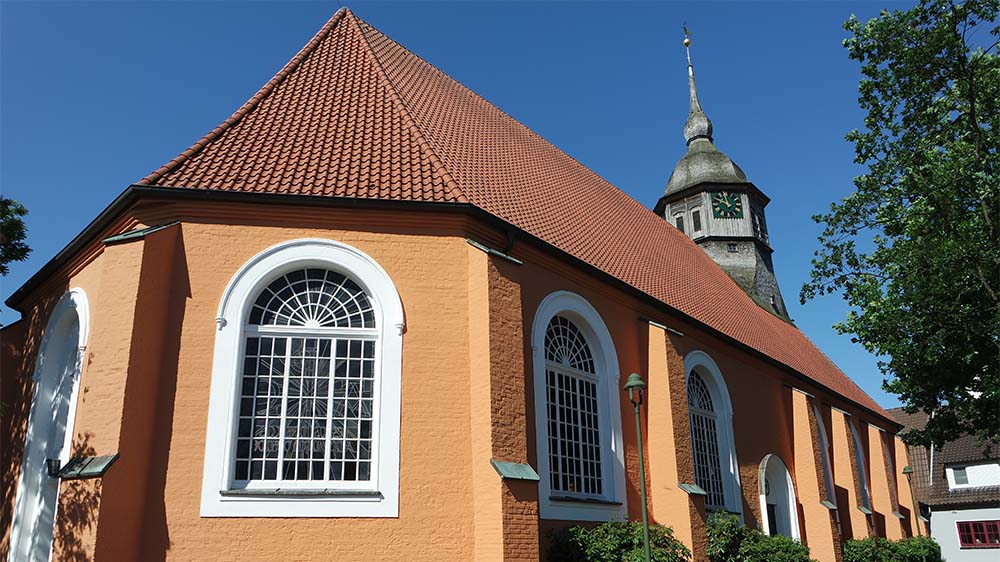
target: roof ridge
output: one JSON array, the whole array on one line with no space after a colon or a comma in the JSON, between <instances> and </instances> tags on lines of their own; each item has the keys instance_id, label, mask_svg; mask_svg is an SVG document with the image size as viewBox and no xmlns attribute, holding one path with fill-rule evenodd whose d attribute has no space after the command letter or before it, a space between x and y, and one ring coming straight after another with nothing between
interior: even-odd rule
<instances>
[{"instance_id":1,"label":"roof ridge","mask_svg":"<svg viewBox=\"0 0 1000 562\"><path fill-rule=\"evenodd\" d=\"M510 114L500 107L467 86L462 82L441 69L393 38L383 33L375 27L360 18L356 18L360 21L405 52L427 65L431 71L439 74L452 82L467 94L494 109L512 122L525 133L540 140L551 148L564 155L578 165L585 171L635 202L641 207L653 214L653 211L631 196L621 188L598 173L545 137L526 125L519 119ZM381 63L379 63L380 70L382 70Z\"/></svg>"},{"instance_id":2,"label":"roof ridge","mask_svg":"<svg viewBox=\"0 0 1000 562\"><path fill-rule=\"evenodd\" d=\"M349 12L348 8L340 8L300 51L252 97L228 118L179 155L139 181L137 185L153 185L161 178L178 167L203 149L247 115L256 107L307 58Z\"/></svg>"},{"instance_id":3,"label":"roof ridge","mask_svg":"<svg viewBox=\"0 0 1000 562\"><path fill-rule=\"evenodd\" d=\"M353 23L366 47L365 51L373 62L382 80L386 85L391 99L400 108L405 124L423 151L427 154L431 164L442 173L442 178L449 187L451 192L460 202L469 203L469 199L445 164L443 159L439 157L429 137L422 129L414 118L413 113L402 97L377 56L363 28L359 23L364 21L348 10L348 21ZM373 27L364 22L369 27L373 29Z\"/></svg>"}]
</instances>

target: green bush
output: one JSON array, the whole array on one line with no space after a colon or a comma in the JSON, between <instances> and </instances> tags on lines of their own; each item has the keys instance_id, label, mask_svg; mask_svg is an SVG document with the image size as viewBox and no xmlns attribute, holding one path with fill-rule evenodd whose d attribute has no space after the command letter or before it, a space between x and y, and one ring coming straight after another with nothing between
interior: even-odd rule
<instances>
[{"instance_id":1,"label":"green bush","mask_svg":"<svg viewBox=\"0 0 1000 562\"><path fill-rule=\"evenodd\" d=\"M943 562L940 545L933 539L929 537L912 537L910 538L901 540L895 543L896 549L896 562Z\"/></svg>"},{"instance_id":2,"label":"green bush","mask_svg":"<svg viewBox=\"0 0 1000 562\"><path fill-rule=\"evenodd\" d=\"M844 562L894 562L894 548L893 543L884 538L877 537L862 539L854 539L844 542L843 551Z\"/></svg>"},{"instance_id":3,"label":"green bush","mask_svg":"<svg viewBox=\"0 0 1000 562\"><path fill-rule=\"evenodd\" d=\"M708 554L710 562L811 562L808 548L795 540L784 536L768 536L756 530L747 528L741 524L737 516L728 513L716 512L708 518Z\"/></svg>"},{"instance_id":4,"label":"green bush","mask_svg":"<svg viewBox=\"0 0 1000 562\"><path fill-rule=\"evenodd\" d=\"M548 554L549 562L641 562L644 558L642 523L613 521L590 528L576 526L555 533ZM651 524L650 531L651 558L652 562L687 562L690 558L690 551L674 537L670 528Z\"/></svg>"},{"instance_id":5,"label":"green bush","mask_svg":"<svg viewBox=\"0 0 1000 562\"><path fill-rule=\"evenodd\" d=\"M932 539L928 537L914 537L897 541L892 541L879 537L849 540L844 544L844 562L943 562L940 546Z\"/></svg>"},{"instance_id":6,"label":"green bush","mask_svg":"<svg viewBox=\"0 0 1000 562\"><path fill-rule=\"evenodd\" d=\"M710 515L707 522L708 540L708 557L711 562L736 562L741 560L740 553L742 545L752 538L752 530L744 526L735 515L719 512Z\"/></svg>"},{"instance_id":7,"label":"green bush","mask_svg":"<svg viewBox=\"0 0 1000 562\"><path fill-rule=\"evenodd\" d=\"M789 537L778 535L768 536L755 531L756 539L744 543L740 551L741 559L746 562L811 562L809 555L809 549L798 541Z\"/></svg>"}]
</instances>

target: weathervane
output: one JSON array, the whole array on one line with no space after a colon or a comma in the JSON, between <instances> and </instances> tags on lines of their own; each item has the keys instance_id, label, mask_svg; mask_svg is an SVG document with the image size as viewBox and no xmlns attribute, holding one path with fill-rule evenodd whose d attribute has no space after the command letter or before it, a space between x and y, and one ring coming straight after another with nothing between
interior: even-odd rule
<instances>
[{"instance_id":1,"label":"weathervane","mask_svg":"<svg viewBox=\"0 0 1000 562\"><path fill-rule=\"evenodd\" d=\"M683 42L686 50L688 66L690 67L692 66L690 54L690 46L691 42L690 37L691 35L685 23L681 25L685 36Z\"/></svg>"}]
</instances>

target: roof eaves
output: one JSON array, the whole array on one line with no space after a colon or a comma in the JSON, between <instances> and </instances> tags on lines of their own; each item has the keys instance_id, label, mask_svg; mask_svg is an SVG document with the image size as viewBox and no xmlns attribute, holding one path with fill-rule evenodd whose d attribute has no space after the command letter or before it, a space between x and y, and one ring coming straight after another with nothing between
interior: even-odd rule
<instances>
[{"instance_id":1,"label":"roof eaves","mask_svg":"<svg viewBox=\"0 0 1000 562\"><path fill-rule=\"evenodd\" d=\"M364 42L366 54L370 57L393 102L399 109L404 118L404 122L418 144L425 153L435 170L440 172L444 181L449 188L451 195L455 197L457 202L466 203L471 202L435 150L431 141L413 117L413 113L409 108L383 66L362 26L358 24L358 19L351 11L347 11L348 21L352 23Z\"/></svg>"},{"instance_id":2,"label":"roof eaves","mask_svg":"<svg viewBox=\"0 0 1000 562\"><path fill-rule=\"evenodd\" d=\"M227 119L182 153L160 168L139 181L138 184L155 185L158 180L191 158L245 117L269 95L310 55L323 40L349 12L346 8L340 8L330 19L300 51L252 97Z\"/></svg>"}]
</instances>

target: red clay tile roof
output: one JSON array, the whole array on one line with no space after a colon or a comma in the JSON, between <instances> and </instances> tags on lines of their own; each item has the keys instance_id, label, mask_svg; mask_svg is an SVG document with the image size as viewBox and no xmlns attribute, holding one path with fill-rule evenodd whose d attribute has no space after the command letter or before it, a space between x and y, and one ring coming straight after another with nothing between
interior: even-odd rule
<instances>
[{"instance_id":1,"label":"red clay tile roof","mask_svg":"<svg viewBox=\"0 0 1000 562\"><path fill-rule=\"evenodd\" d=\"M377 199L466 202L476 206L788 366L849 399L891 419L870 397L849 379L797 329L758 307L700 248L657 215L494 106L342 8L274 78L230 118L181 155L142 180L140 184L213 190L340 196Z\"/></svg>"}]
</instances>

